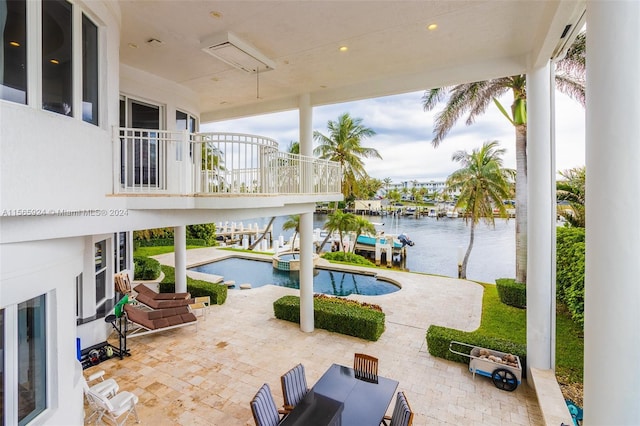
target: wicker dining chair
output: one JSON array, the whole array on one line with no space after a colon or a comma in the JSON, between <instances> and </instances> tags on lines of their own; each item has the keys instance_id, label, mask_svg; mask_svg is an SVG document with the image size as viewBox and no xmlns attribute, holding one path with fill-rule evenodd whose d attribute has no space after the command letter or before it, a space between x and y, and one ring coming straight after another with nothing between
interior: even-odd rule
<instances>
[{"instance_id":1,"label":"wicker dining chair","mask_svg":"<svg viewBox=\"0 0 640 426\"><path fill-rule=\"evenodd\" d=\"M306 380L305 370L303 364L299 364L283 375L281 377L281 382L284 401L284 412L289 413L305 396L309 390Z\"/></svg>"},{"instance_id":2,"label":"wicker dining chair","mask_svg":"<svg viewBox=\"0 0 640 426\"><path fill-rule=\"evenodd\" d=\"M398 392L395 406L391 417L385 416L382 423L386 426L389 420L388 426L411 426L413 421L413 413L409 405L404 392Z\"/></svg>"},{"instance_id":3,"label":"wicker dining chair","mask_svg":"<svg viewBox=\"0 0 640 426\"><path fill-rule=\"evenodd\" d=\"M378 375L378 358L368 355L360 353L355 353L354 358L354 366L355 376L358 378L370 381L377 381Z\"/></svg>"}]
</instances>

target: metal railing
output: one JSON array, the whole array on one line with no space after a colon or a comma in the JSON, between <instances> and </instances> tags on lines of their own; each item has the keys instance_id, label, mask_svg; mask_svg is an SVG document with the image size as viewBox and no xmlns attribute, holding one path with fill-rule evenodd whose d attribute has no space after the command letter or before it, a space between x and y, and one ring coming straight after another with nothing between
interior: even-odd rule
<instances>
[{"instance_id":1,"label":"metal railing","mask_svg":"<svg viewBox=\"0 0 640 426\"><path fill-rule=\"evenodd\" d=\"M199 195L208 194L320 194L339 193L341 189L341 172L339 163L279 151L277 141L259 136L234 133L195 133L163 131L159 130L119 128L114 131L114 162L115 166L114 193Z\"/></svg>"}]
</instances>

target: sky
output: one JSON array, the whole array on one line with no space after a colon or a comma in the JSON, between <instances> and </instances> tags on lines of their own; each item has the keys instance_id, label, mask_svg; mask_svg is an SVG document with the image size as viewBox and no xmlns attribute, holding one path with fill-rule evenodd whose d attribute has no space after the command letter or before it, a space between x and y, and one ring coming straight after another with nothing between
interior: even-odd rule
<instances>
[{"instance_id":1,"label":"sky","mask_svg":"<svg viewBox=\"0 0 640 426\"><path fill-rule=\"evenodd\" d=\"M503 166L515 169L515 130L494 104L490 105L486 113L478 118L470 127L465 124L466 116L462 117L437 148L432 147L434 116L442 109L442 105L427 113L423 110L421 101L424 91L332 105L313 107L313 129L328 136L327 121L336 121L346 111L352 118L362 118L362 125L373 129L377 134L362 141L363 146L377 149L383 159L365 159L365 168L370 176L382 180L390 177L394 183L416 180L420 182L444 179L460 166L451 160L452 153L459 150L470 151L481 146L484 141L497 140L506 151ZM556 96L556 170L564 170L585 165L585 112L583 106L557 91ZM280 150L286 151L291 141L299 141L298 110L283 112L201 125L201 131L249 133L275 139L279 144ZM508 108L512 101L509 97L501 98L501 104Z\"/></svg>"}]
</instances>

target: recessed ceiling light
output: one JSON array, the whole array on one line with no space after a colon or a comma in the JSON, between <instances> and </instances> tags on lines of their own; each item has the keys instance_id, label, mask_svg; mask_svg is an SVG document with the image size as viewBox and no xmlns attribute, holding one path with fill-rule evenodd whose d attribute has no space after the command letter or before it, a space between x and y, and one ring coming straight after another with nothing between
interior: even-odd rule
<instances>
[{"instance_id":1,"label":"recessed ceiling light","mask_svg":"<svg viewBox=\"0 0 640 426\"><path fill-rule=\"evenodd\" d=\"M431 31L435 30L439 27L438 26L436 23L432 23L427 26L427 29Z\"/></svg>"},{"instance_id":2,"label":"recessed ceiling light","mask_svg":"<svg viewBox=\"0 0 640 426\"><path fill-rule=\"evenodd\" d=\"M14 47L19 47L20 45L20 43L16 41L10 41L9 44Z\"/></svg>"},{"instance_id":3,"label":"recessed ceiling light","mask_svg":"<svg viewBox=\"0 0 640 426\"><path fill-rule=\"evenodd\" d=\"M346 46L341 46L340 48L339 46L339 51L342 52L346 52L348 49L348 47Z\"/></svg>"},{"instance_id":4,"label":"recessed ceiling light","mask_svg":"<svg viewBox=\"0 0 640 426\"><path fill-rule=\"evenodd\" d=\"M51 59L50 62L51 63L55 65L58 65L59 64L59 60L55 59Z\"/></svg>"},{"instance_id":5,"label":"recessed ceiling light","mask_svg":"<svg viewBox=\"0 0 640 426\"><path fill-rule=\"evenodd\" d=\"M128 47L132 49L137 49L138 47L138 45L134 43L130 43L129 42Z\"/></svg>"},{"instance_id":6,"label":"recessed ceiling light","mask_svg":"<svg viewBox=\"0 0 640 426\"><path fill-rule=\"evenodd\" d=\"M211 11L210 14L211 17L217 19L221 19L223 15L222 14L221 12L217 11Z\"/></svg>"}]
</instances>

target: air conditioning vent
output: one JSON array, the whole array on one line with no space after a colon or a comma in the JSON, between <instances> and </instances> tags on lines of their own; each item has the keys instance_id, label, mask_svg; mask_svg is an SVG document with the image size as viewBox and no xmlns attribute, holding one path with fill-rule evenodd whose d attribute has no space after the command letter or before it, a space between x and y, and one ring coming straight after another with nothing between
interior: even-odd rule
<instances>
[{"instance_id":1,"label":"air conditioning vent","mask_svg":"<svg viewBox=\"0 0 640 426\"><path fill-rule=\"evenodd\" d=\"M229 32L225 32L210 36L201 42L201 49L207 53L228 64L238 69L250 74L267 71L275 69L275 62L268 58L252 45L242 40L234 34Z\"/></svg>"}]
</instances>

